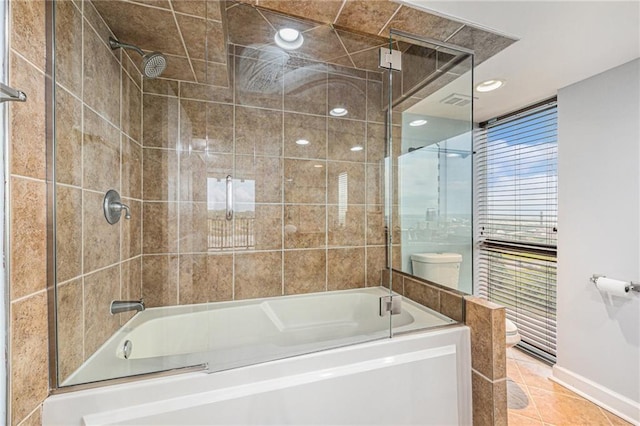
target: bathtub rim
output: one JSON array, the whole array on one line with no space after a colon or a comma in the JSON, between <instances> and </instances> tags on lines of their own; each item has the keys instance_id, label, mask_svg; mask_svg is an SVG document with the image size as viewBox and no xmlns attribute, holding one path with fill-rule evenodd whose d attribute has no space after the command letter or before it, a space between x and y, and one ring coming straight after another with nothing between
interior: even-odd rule
<instances>
[{"instance_id":1,"label":"bathtub rim","mask_svg":"<svg viewBox=\"0 0 640 426\"><path fill-rule=\"evenodd\" d=\"M454 327L466 326L465 322L458 322L435 310L419 303L394 291L390 291L391 295L402 297L402 303L413 305L416 309L429 311L430 314L447 318L454 322L433 326L395 332L391 326L389 335L341 345L309 351L302 354L293 354L243 366L225 368L213 371L209 374L267 363L276 362L325 351L338 350L354 346L384 341L416 334L433 332ZM83 383L64 385L60 383L50 389L49 395L56 395L90 389L101 388L115 385L135 383L140 381L198 372L207 372L209 364L201 363L194 365L174 368L107 379ZM156 309L175 309L190 306L205 305L213 303L223 305L241 302L241 305L257 303L272 298L255 298L237 301L206 302L201 304L183 305L177 305L149 308L149 310ZM283 295L275 298L312 297L314 295L324 295L330 292L319 292L296 295ZM334 290L338 292L356 292L373 288L384 290L389 288L382 286L340 290ZM122 328L136 319L136 315L124 323Z\"/></svg>"},{"instance_id":2,"label":"bathtub rim","mask_svg":"<svg viewBox=\"0 0 640 426\"><path fill-rule=\"evenodd\" d=\"M400 345L412 344L413 340L432 339L427 335L432 335L435 340L445 339L447 345L454 344L453 341L457 341L461 344L459 353L460 357L457 362L462 368L458 373L458 378L464 386L460 388L458 394L462 401L468 400L471 404L471 352L469 327L462 322L450 325L414 333L408 333L398 338ZM121 383L106 387L101 385L98 389L84 389L93 392L92 394L79 395L78 398L98 398L120 393L121 389L128 390L127 386L133 386L138 390L147 386L159 385L164 386L169 381L178 380L178 387L182 387L186 383L193 379L206 382L213 379L212 375L202 371L193 371L186 374L176 375L172 377L149 377L150 380L138 381L131 383ZM328 357L341 356L340 352L349 353L354 347L363 346L358 349L364 354L377 347L383 348L392 343L392 339L384 339L357 345L349 345L344 347L331 349L314 354L306 354L292 359L304 358L296 362L304 364L317 356L323 356L321 352L328 352ZM291 361L287 359L281 359L231 370L258 369L274 369ZM64 392L55 395L51 394L45 401L45 406L52 402L56 405L68 398L75 398L71 392ZM179 393L175 394L171 390L171 394L162 396L169 401L185 395ZM471 405L469 405L468 413L463 417L471 419ZM133 405L146 404L143 400ZM111 411L108 406L104 411ZM239 374L246 375L246 371ZM113 405L113 400L109 404ZM464 367L461 363L468 366Z\"/></svg>"}]
</instances>

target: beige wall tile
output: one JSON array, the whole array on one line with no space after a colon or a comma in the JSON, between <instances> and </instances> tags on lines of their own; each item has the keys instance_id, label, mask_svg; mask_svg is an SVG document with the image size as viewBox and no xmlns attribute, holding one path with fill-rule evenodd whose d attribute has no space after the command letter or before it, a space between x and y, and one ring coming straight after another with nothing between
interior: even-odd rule
<instances>
[{"instance_id":1,"label":"beige wall tile","mask_svg":"<svg viewBox=\"0 0 640 426\"><path fill-rule=\"evenodd\" d=\"M395 15L387 25L382 35L387 36L390 28L401 30L417 35L444 41L463 25L459 22L454 21L411 8L404 5Z\"/></svg>"},{"instance_id":2,"label":"beige wall tile","mask_svg":"<svg viewBox=\"0 0 640 426\"><path fill-rule=\"evenodd\" d=\"M168 54L186 56L177 26L173 25L170 7L168 2L163 2L167 9L154 8L132 3L105 1L99 1L94 3L100 14L108 21L112 31L122 40L136 44L145 50L162 52ZM157 6L160 2L154 2L153 5ZM162 33L162 38L156 35Z\"/></svg>"},{"instance_id":3,"label":"beige wall tile","mask_svg":"<svg viewBox=\"0 0 640 426\"><path fill-rule=\"evenodd\" d=\"M235 101L237 105L260 107L281 110L283 106L283 65L281 57L274 61L265 61L247 57L243 57L235 56ZM258 84L255 78L251 78L252 75L259 75L264 74L264 80Z\"/></svg>"},{"instance_id":4,"label":"beige wall tile","mask_svg":"<svg viewBox=\"0 0 640 426\"><path fill-rule=\"evenodd\" d=\"M372 123L367 123L367 162L377 164L375 165L380 165L385 156L386 151L386 129L384 124Z\"/></svg>"},{"instance_id":5,"label":"beige wall tile","mask_svg":"<svg viewBox=\"0 0 640 426\"><path fill-rule=\"evenodd\" d=\"M254 217L253 226L253 230L254 246L256 250L270 250L282 248L282 241L283 223L282 221L283 209L282 205L271 205L257 204L252 206L255 210L252 213L248 212L244 213L241 205L235 215L236 231L243 235L245 226L242 222L243 217Z\"/></svg>"},{"instance_id":6,"label":"beige wall tile","mask_svg":"<svg viewBox=\"0 0 640 426\"><path fill-rule=\"evenodd\" d=\"M253 108L235 107L235 123L236 127L235 138L235 152L239 154L262 155L280 156L282 152L282 112L280 111Z\"/></svg>"},{"instance_id":7,"label":"beige wall tile","mask_svg":"<svg viewBox=\"0 0 640 426\"><path fill-rule=\"evenodd\" d=\"M142 267L142 296L147 307L168 306L176 305L178 301L177 299L179 266L179 257L176 255L144 255Z\"/></svg>"},{"instance_id":8,"label":"beige wall tile","mask_svg":"<svg viewBox=\"0 0 640 426\"><path fill-rule=\"evenodd\" d=\"M180 260L179 303L184 304L201 303L218 301L231 300L232 296L233 270L233 255L217 255L195 254L193 255L181 255Z\"/></svg>"},{"instance_id":9,"label":"beige wall tile","mask_svg":"<svg viewBox=\"0 0 640 426\"><path fill-rule=\"evenodd\" d=\"M179 249L181 253L193 253L197 252L206 253L208 249L209 225L209 214L206 203L180 203L179 210L180 217L179 220Z\"/></svg>"},{"instance_id":10,"label":"beige wall tile","mask_svg":"<svg viewBox=\"0 0 640 426\"><path fill-rule=\"evenodd\" d=\"M472 370L472 393L473 415L473 426L493 426L494 422L493 409L493 384L488 380L476 372Z\"/></svg>"},{"instance_id":11,"label":"beige wall tile","mask_svg":"<svg viewBox=\"0 0 640 426\"><path fill-rule=\"evenodd\" d=\"M158 96L144 93L143 98L143 147L158 147L175 149L177 146L179 131L178 127L180 110L179 104L177 98L162 96ZM148 83L144 82L145 88Z\"/></svg>"},{"instance_id":12,"label":"beige wall tile","mask_svg":"<svg viewBox=\"0 0 640 426\"><path fill-rule=\"evenodd\" d=\"M23 0L12 1L11 10L11 27L12 31L10 40L11 48L17 51L44 72L45 68L46 51L45 18L45 2L41 1Z\"/></svg>"},{"instance_id":13,"label":"beige wall tile","mask_svg":"<svg viewBox=\"0 0 640 426\"><path fill-rule=\"evenodd\" d=\"M498 380L493 383L493 421L494 426L508 426L507 394L507 380Z\"/></svg>"},{"instance_id":14,"label":"beige wall tile","mask_svg":"<svg viewBox=\"0 0 640 426\"><path fill-rule=\"evenodd\" d=\"M142 256L137 257L120 263L121 269L120 296L120 300L142 300ZM137 313L134 311L118 314L119 324L123 325L133 317Z\"/></svg>"},{"instance_id":15,"label":"beige wall tile","mask_svg":"<svg viewBox=\"0 0 640 426\"><path fill-rule=\"evenodd\" d=\"M440 293L440 307L438 311L444 315L456 321L460 322L464 322L463 311L464 301L462 296L457 294L441 290Z\"/></svg>"},{"instance_id":16,"label":"beige wall tile","mask_svg":"<svg viewBox=\"0 0 640 426\"><path fill-rule=\"evenodd\" d=\"M179 96L179 86L180 82L174 80L170 80L165 78L158 78L154 79L143 79L143 94L151 94L169 96L175 97Z\"/></svg>"},{"instance_id":17,"label":"beige wall tile","mask_svg":"<svg viewBox=\"0 0 640 426\"><path fill-rule=\"evenodd\" d=\"M234 285L234 290L235 299L247 299L282 295L282 252L259 252L257 253L236 253L234 259L235 276Z\"/></svg>"},{"instance_id":18,"label":"beige wall tile","mask_svg":"<svg viewBox=\"0 0 640 426\"><path fill-rule=\"evenodd\" d=\"M119 52L117 58L106 44L108 40L108 35L102 39L90 26L84 26L83 37L83 44L84 52L92 52L84 56L83 63L84 74L83 79L83 101L117 127L120 122L120 96L113 93L113 87L120 87L120 77Z\"/></svg>"},{"instance_id":19,"label":"beige wall tile","mask_svg":"<svg viewBox=\"0 0 640 426\"><path fill-rule=\"evenodd\" d=\"M77 96L81 96L82 72L82 16L81 12L72 1L68 0L60 1L54 3L56 17L55 20L55 35L56 39L55 50L56 82L62 85L71 92ZM36 3L31 0L30 3ZM44 29L44 21L42 24Z\"/></svg>"},{"instance_id":20,"label":"beige wall tile","mask_svg":"<svg viewBox=\"0 0 640 426\"><path fill-rule=\"evenodd\" d=\"M327 187L326 176L326 162L321 160L306 160L284 159L285 197L285 203L292 203L323 204L326 202L326 191Z\"/></svg>"},{"instance_id":21,"label":"beige wall tile","mask_svg":"<svg viewBox=\"0 0 640 426\"><path fill-rule=\"evenodd\" d=\"M120 224L122 232L121 247L121 259L124 260L138 256L142 253L142 223L143 203L140 201L124 198L121 201L129 206L131 218L129 219L124 219L124 213L121 217Z\"/></svg>"},{"instance_id":22,"label":"beige wall tile","mask_svg":"<svg viewBox=\"0 0 640 426\"><path fill-rule=\"evenodd\" d=\"M476 54L473 61L476 65L481 63L488 58L494 55L516 41L503 36L468 26L466 26L447 41L456 45L475 50Z\"/></svg>"},{"instance_id":23,"label":"beige wall tile","mask_svg":"<svg viewBox=\"0 0 640 426\"><path fill-rule=\"evenodd\" d=\"M365 122L361 121L355 121L337 118L328 118L328 159L333 160L346 161L365 162L367 153L365 141ZM353 146L360 146L364 149L360 151L350 151Z\"/></svg>"},{"instance_id":24,"label":"beige wall tile","mask_svg":"<svg viewBox=\"0 0 640 426\"><path fill-rule=\"evenodd\" d=\"M82 163L82 104L80 100L75 98L60 86L56 86L55 98L56 120L55 134L56 140L56 182L61 183L78 186L82 186L82 177L83 169L78 165Z\"/></svg>"},{"instance_id":25,"label":"beige wall tile","mask_svg":"<svg viewBox=\"0 0 640 426\"><path fill-rule=\"evenodd\" d=\"M366 245L383 245L385 242L385 234L384 205L372 205L367 205L366 218L367 229L366 232Z\"/></svg>"},{"instance_id":26,"label":"beige wall tile","mask_svg":"<svg viewBox=\"0 0 640 426\"><path fill-rule=\"evenodd\" d=\"M122 88L121 123L122 131L141 145L142 141L141 129L142 125L142 93L140 89L130 77L126 73L122 73Z\"/></svg>"},{"instance_id":27,"label":"beige wall tile","mask_svg":"<svg viewBox=\"0 0 640 426\"><path fill-rule=\"evenodd\" d=\"M23 420L20 426L41 426L42 424L42 406L40 405L37 409L30 414L27 418Z\"/></svg>"},{"instance_id":28,"label":"beige wall tile","mask_svg":"<svg viewBox=\"0 0 640 426\"><path fill-rule=\"evenodd\" d=\"M85 274L104 267L117 263L120 259L120 223L112 225L107 222L104 216L102 205L104 194L87 191L83 191L83 271Z\"/></svg>"},{"instance_id":29,"label":"beige wall tile","mask_svg":"<svg viewBox=\"0 0 640 426\"><path fill-rule=\"evenodd\" d=\"M84 110L83 145L83 185L85 189L91 189L96 191L105 192L110 189L120 189L120 133L118 129L90 109L85 106Z\"/></svg>"},{"instance_id":30,"label":"beige wall tile","mask_svg":"<svg viewBox=\"0 0 640 426\"><path fill-rule=\"evenodd\" d=\"M326 207L323 205L285 205L284 218L284 234L285 248L322 248L326 247Z\"/></svg>"},{"instance_id":31,"label":"beige wall tile","mask_svg":"<svg viewBox=\"0 0 640 426\"><path fill-rule=\"evenodd\" d=\"M57 287L57 337L58 359L58 373L60 382L62 382L81 365L84 360L83 305L83 294L82 279L77 279Z\"/></svg>"},{"instance_id":32,"label":"beige wall tile","mask_svg":"<svg viewBox=\"0 0 640 426\"><path fill-rule=\"evenodd\" d=\"M233 151L233 128L234 110L233 105L194 101L181 99L180 103L181 107L181 144L186 147L188 146L193 150L213 152L229 153Z\"/></svg>"},{"instance_id":33,"label":"beige wall tile","mask_svg":"<svg viewBox=\"0 0 640 426\"><path fill-rule=\"evenodd\" d=\"M371 34L377 34L384 26L394 13L399 7L398 3L386 1L374 1L348 0L345 4L336 22L339 26L350 28L357 28L364 32Z\"/></svg>"},{"instance_id":34,"label":"beige wall tile","mask_svg":"<svg viewBox=\"0 0 640 426\"><path fill-rule=\"evenodd\" d=\"M307 158L326 159L327 153L327 128L326 117L322 116L315 116L300 114L284 113L284 156L292 158ZM305 145L301 145L296 142L299 140L307 140L309 143Z\"/></svg>"},{"instance_id":35,"label":"beige wall tile","mask_svg":"<svg viewBox=\"0 0 640 426\"><path fill-rule=\"evenodd\" d=\"M120 299L120 265L115 265L84 277L84 294L85 300L84 323L84 354L86 359L92 355L119 327L120 323L117 315L111 315L110 310L111 301Z\"/></svg>"},{"instance_id":36,"label":"beige wall tile","mask_svg":"<svg viewBox=\"0 0 640 426\"><path fill-rule=\"evenodd\" d=\"M209 175L207 172L208 161L216 162L216 171L220 170L223 165L219 158L222 157L228 157L229 163L227 174L231 174L232 170L231 162L232 160L231 155L225 154L215 154L209 155L203 151L192 151L187 150L178 152L180 171L180 201L197 201L202 202L207 201L208 194L207 187L209 178L216 178L221 179L221 176Z\"/></svg>"},{"instance_id":37,"label":"beige wall tile","mask_svg":"<svg viewBox=\"0 0 640 426\"><path fill-rule=\"evenodd\" d=\"M263 7L270 9L316 21L326 23L333 23L339 11L342 2L339 0L328 0L320 2L312 0L262 0L259 4Z\"/></svg>"},{"instance_id":38,"label":"beige wall tile","mask_svg":"<svg viewBox=\"0 0 640 426\"><path fill-rule=\"evenodd\" d=\"M11 339L10 346L11 380L10 399L12 424L16 424L23 419L40 404L48 396L48 330L47 297L44 291L11 304Z\"/></svg>"},{"instance_id":39,"label":"beige wall tile","mask_svg":"<svg viewBox=\"0 0 640 426\"><path fill-rule=\"evenodd\" d=\"M284 110L325 116L327 112L327 73L323 71L317 71L303 67L298 68L289 66L285 68L284 83ZM289 61L286 65L290 65Z\"/></svg>"},{"instance_id":40,"label":"beige wall tile","mask_svg":"<svg viewBox=\"0 0 640 426\"><path fill-rule=\"evenodd\" d=\"M327 238L329 247L352 246L364 246L365 238L365 207L360 205L347 205L346 210L342 211L341 206L335 205L329 205L327 208L328 234Z\"/></svg>"},{"instance_id":41,"label":"beige wall tile","mask_svg":"<svg viewBox=\"0 0 640 426\"><path fill-rule=\"evenodd\" d=\"M139 300L142 296L142 255L128 260L121 263L121 283L120 296L122 300Z\"/></svg>"},{"instance_id":42,"label":"beige wall tile","mask_svg":"<svg viewBox=\"0 0 640 426\"><path fill-rule=\"evenodd\" d=\"M365 204L365 198L366 187L365 176L365 164L361 163L339 162L331 161L327 163L328 170L327 183L328 187L327 198L327 204L338 204L346 198L347 204Z\"/></svg>"},{"instance_id":43,"label":"beige wall tile","mask_svg":"<svg viewBox=\"0 0 640 426\"><path fill-rule=\"evenodd\" d=\"M440 307L440 292L437 288L406 277L404 279L404 286L405 296L433 310L438 311Z\"/></svg>"},{"instance_id":44,"label":"beige wall tile","mask_svg":"<svg viewBox=\"0 0 640 426\"><path fill-rule=\"evenodd\" d=\"M328 110L340 106L347 109L348 113L343 119L360 120L366 120L366 80L356 78L352 78L344 75L329 74L328 79Z\"/></svg>"},{"instance_id":45,"label":"beige wall tile","mask_svg":"<svg viewBox=\"0 0 640 426\"><path fill-rule=\"evenodd\" d=\"M78 188L74 188L60 185L56 185L56 277L58 282L63 282L81 275L82 271L82 190Z\"/></svg>"},{"instance_id":46,"label":"beige wall tile","mask_svg":"<svg viewBox=\"0 0 640 426\"><path fill-rule=\"evenodd\" d=\"M370 163L366 164L366 202L370 205L382 205L384 202L384 167L381 161L380 163Z\"/></svg>"},{"instance_id":47,"label":"beige wall tile","mask_svg":"<svg viewBox=\"0 0 640 426\"><path fill-rule=\"evenodd\" d=\"M472 367L486 377L493 380L506 377L505 333L504 326L505 318L504 308L486 300L471 296L465 296L465 323L471 328ZM494 353L494 346L498 350Z\"/></svg>"},{"instance_id":48,"label":"beige wall tile","mask_svg":"<svg viewBox=\"0 0 640 426\"><path fill-rule=\"evenodd\" d=\"M129 198L142 199L142 162L143 151L141 146L136 142L123 134L122 137L121 169L122 187L121 196Z\"/></svg>"},{"instance_id":49,"label":"beige wall tile","mask_svg":"<svg viewBox=\"0 0 640 426\"><path fill-rule=\"evenodd\" d=\"M195 99L207 101L213 100L224 103L233 103L233 86L229 87L229 88L215 87L208 85L182 81L180 83L181 99ZM228 65L232 70L233 63Z\"/></svg>"},{"instance_id":50,"label":"beige wall tile","mask_svg":"<svg viewBox=\"0 0 640 426\"><path fill-rule=\"evenodd\" d=\"M45 124L45 81L44 74L13 52L10 56L11 60L11 86L16 88L28 94L28 102L17 102L9 109L12 135L11 140L11 173L41 179L45 178L46 157ZM20 5L35 3L31 1L18 1Z\"/></svg>"},{"instance_id":51,"label":"beige wall tile","mask_svg":"<svg viewBox=\"0 0 640 426\"><path fill-rule=\"evenodd\" d=\"M17 299L41 290L46 287L46 187L44 182L23 179L16 177L11 177L11 215L10 238L11 249L10 268L11 280L10 294L11 300Z\"/></svg>"},{"instance_id":52,"label":"beige wall tile","mask_svg":"<svg viewBox=\"0 0 640 426\"><path fill-rule=\"evenodd\" d=\"M359 248L339 249L328 249L327 268L328 272L327 287L327 291L340 290L365 287L365 250L363 246Z\"/></svg>"},{"instance_id":53,"label":"beige wall tile","mask_svg":"<svg viewBox=\"0 0 640 426\"><path fill-rule=\"evenodd\" d=\"M114 35L111 31L109 27L106 23L103 17L96 9L95 5L103 2L96 1L85 1L82 8L86 22L90 25L99 36L100 39L104 41L105 44L108 43L108 38Z\"/></svg>"},{"instance_id":54,"label":"beige wall tile","mask_svg":"<svg viewBox=\"0 0 640 426\"><path fill-rule=\"evenodd\" d=\"M382 285L382 272L385 268L386 250L385 246L375 246L377 247L367 246L366 249L366 287L373 287Z\"/></svg>"},{"instance_id":55,"label":"beige wall tile","mask_svg":"<svg viewBox=\"0 0 640 426\"><path fill-rule=\"evenodd\" d=\"M177 201L179 188L178 184L179 166L179 160L176 151L170 150L143 148L143 166L142 170L143 178L143 199L146 201Z\"/></svg>"},{"instance_id":56,"label":"beige wall tile","mask_svg":"<svg viewBox=\"0 0 640 426\"><path fill-rule=\"evenodd\" d=\"M132 79L138 88L142 89L143 83L143 79L140 70L141 63L137 63L132 59L136 53L132 52L126 52L121 52L122 66L125 73L127 75ZM141 140L138 142L142 142Z\"/></svg>"},{"instance_id":57,"label":"beige wall tile","mask_svg":"<svg viewBox=\"0 0 640 426\"><path fill-rule=\"evenodd\" d=\"M294 250L294 251L284 251L284 272L285 294L297 294L318 292L325 291L326 285L326 271L327 259L325 250Z\"/></svg>"},{"instance_id":58,"label":"beige wall tile","mask_svg":"<svg viewBox=\"0 0 640 426\"><path fill-rule=\"evenodd\" d=\"M246 155L235 155L235 171L234 178L236 182L234 190L235 194L234 201L240 203L282 203L283 159L276 157L269 157ZM237 180L253 181L255 199L248 198L244 190L241 191L238 184ZM226 176L218 175L221 179Z\"/></svg>"},{"instance_id":59,"label":"beige wall tile","mask_svg":"<svg viewBox=\"0 0 640 426\"><path fill-rule=\"evenodd\" d=\"M169 253L178 253L178 203L154 202L143 202L143 254Z\"/></svg>"}]
</instances>

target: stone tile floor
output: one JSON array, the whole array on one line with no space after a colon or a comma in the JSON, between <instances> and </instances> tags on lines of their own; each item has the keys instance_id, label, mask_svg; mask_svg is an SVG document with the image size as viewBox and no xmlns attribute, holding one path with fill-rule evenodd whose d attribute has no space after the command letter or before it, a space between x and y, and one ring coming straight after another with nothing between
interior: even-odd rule
<instances>
[{"instance_id":1,"label":"stone tile floor","mask_svg":"<svg viewBox=\"0 0 640 426\"><path fill-rule=\"evenodd\" d=\"M507 352L508 421L510 426L549 425L563 426L568 425L608 426L629 425L631 424L576 394L566 388L551 381L551 367L515 348L509 348Z\"/></svg>"}]
</instances>

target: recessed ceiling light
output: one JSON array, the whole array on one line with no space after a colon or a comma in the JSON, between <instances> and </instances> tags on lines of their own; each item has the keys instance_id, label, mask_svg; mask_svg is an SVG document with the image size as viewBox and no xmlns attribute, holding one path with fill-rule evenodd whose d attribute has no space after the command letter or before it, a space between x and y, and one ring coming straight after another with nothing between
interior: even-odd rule
<instances>
[{"instance_id":1,"label":"recessed ceiling light","mask_svg":"<svg viewBox=\"0 0 640 426\"><path fill-rule=\"evenodd\" d=\"M324 166L320 164L315 164L314 167L317 168L321 168Z\"/></svg>"},{"instance_id":2,"label":"recessed ceiling light","mask_svg":"<svg viewBox=\"0 0 640 426\"><path fill-rule=\"evenodd\" d=\"M423 126L423 125L427 124L428 121L423 119L418 119L410 122L409 125L413 127Z\"/></svg>"},{"instance_id":3,"label":"recessed ceiling light","mask_svg":"<svg viewBox=\"0 0 640 426\"><path fill-rule=\"evenodd\" d=\"M357 145L350 148L350 150L354 152L361 151L364 149L363 146L359 145Z\"/></svg>"},{"instance_id":4,"label":"recessed ceiling light","mask_svg":"<svg viewBox=\"0 0 640 426\"><path fill-rule=\"evenodd\" d=\"M504 82L504 81L496 79L491 79L493 80L488 80L481 83L476 86L476 90L479 92L487 92L495 90L503 86Z\"/></svg>"},{"instance_id":5,"label":"recessed ceiling light","mask_svg":"<svg viewBox=\"0 0 640 426\"><path fill-rule=\"evenodd\" d=\"M282 48L288 50L293 50L297 49L301 47L304 41L302 34L297 30L290 28L281 28L276 34L274 38L277 45Z\"/></svg>"},{"instance_id":6,"label":"recessed ceiling light","mask_svg":"<svg viewBox=\"0 0 640 426\"><path fill-rule=\"evenodd\" d=\"M339 117L347 115L348 111L346 108L340 107L335 107L330 111L330 115L334 116Z\"/></svg>"},{"instance_id":7,"label":"recessed ceiling light","mask_svg":"<svg viewBox=\"0 0 640 426\"><path fill-rule=\"evenodd\" d=\"M308 140L304 139L298 139L297 141L296 139L296 144L301 145L308 145L310 142Z\"/></svg>"}]
</instances>

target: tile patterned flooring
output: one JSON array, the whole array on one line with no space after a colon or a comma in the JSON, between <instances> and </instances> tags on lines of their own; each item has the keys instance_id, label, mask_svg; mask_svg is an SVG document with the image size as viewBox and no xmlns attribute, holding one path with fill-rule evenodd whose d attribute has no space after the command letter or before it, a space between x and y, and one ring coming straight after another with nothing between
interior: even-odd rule
<instances>
[{"instance_id":1,"label":"tile patterned flooring","mask_svg":"<svg viewBox=\"0 0 640 426\"><path fill-rule=\"evenodd\" d=\"M576 394L566 388L551 381L551 367L515 348L509 348L507 354L508 423L512 426L525 426L534 425L538 426L593 425L612 426L631 424Z\"/></svg>"}]
</instances>

